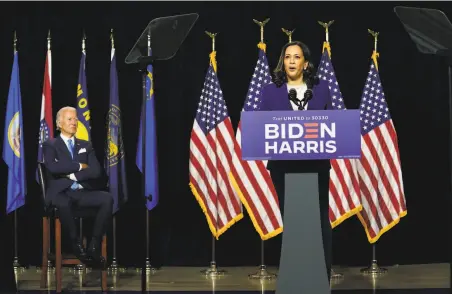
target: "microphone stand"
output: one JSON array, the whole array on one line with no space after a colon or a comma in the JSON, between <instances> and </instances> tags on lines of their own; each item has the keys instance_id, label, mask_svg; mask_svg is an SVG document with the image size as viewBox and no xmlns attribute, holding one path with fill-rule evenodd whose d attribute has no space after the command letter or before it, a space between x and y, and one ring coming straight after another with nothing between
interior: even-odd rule
<instances>
[{"instance_id":1,"label":"microphone stand","mask_svg":"<svg viewBox=\"0 0 452 294\"><path fill-rule=\"evenodd\" d=\"M312 89L313 88L309 87L308 88L306 91L302 100L298 100L296 97L291 97L289 94L289 100L293 102L298 106L298 110L304 110L309 100L310 100L313 98L313 94Z\"/></svg>"},{"instance_id":2,"label":"microphone stand","mask_svg":"<svg viewBox=\"0 0 452 294\"><path fill-rule=\"evenodd\" d=\"M305 97L305 98L301 100L302 105L299 106L299 110L304 110L309 100L311 100L312 97L308 99Z\"/></svg>"}]
</instances>

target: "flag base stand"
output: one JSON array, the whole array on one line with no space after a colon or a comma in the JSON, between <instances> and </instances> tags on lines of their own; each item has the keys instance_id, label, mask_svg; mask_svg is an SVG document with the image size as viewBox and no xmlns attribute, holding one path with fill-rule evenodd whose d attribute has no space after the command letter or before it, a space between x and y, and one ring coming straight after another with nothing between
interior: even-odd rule
<instances>
[{"instance_id":1,"label":"flag base stand","mask_svg":"<svg viewBox=\"0 0 452 294\"><path fill-rule=\"evenodd\" d=\"M112 262L109 268L108 267L109 271L113 272L117 272L119 268L119 267L115 258L113 258Z\"/></svg>"},{"instance_id":2,"label":"flag base stand","mask_svg":"<svg viewBox=\"0 0 452 294\"><path fill-rule=\"evenodd\" d=\"M365 275L382 275L387 273L387 269L379 267L376 260L372 260L371 264L368 268L364 268L360 270L361 273Z\"/></svg>"},{"instance_id":3,"label":"flag base stand","mask_svg":"<svg viewBox=\"0 0 452 294\"><path fill-rule=\"evenodd\" d=\"M55 271L55 268L50 260L48 260L47 264L47 268L48 272L52 272Z\"/></svg>"},{"instance_id":4,"label":"flag base stand","mask_svg":"<svg viewBox=\"0 0 452 294\"><path fill-rule=\"evenodd\" d=\"M113 258L112 262L109 268L107 269L111 272L114 273L121 272L125 272L126 270L126 268L124 268L120 267L116 259L117 258Z\"/></svg>"},{"instance_id":5,"label":"flag base stand","mask_svg":"<svg viewBox=\"0 0 452 294\"><path fill-rule=\"evenodd\" d=\"M278 276L275 274L271 273L267 271L267 269L266 265L261 265L259 269L256 273L252 274L250 274L247 276L251 279L270 280L274 279Z\"/></svg>"},{"instance_id":6,"label":"flag base stand","mask_svg":"<svg viewBox=\"0 0 452 294\"><path fill-rule=\"evenodd\" d=\"M227 272L224 270L218 269L216 263L217 262L212 261L209 268L201 271L201 273L207 277L209 277L213 278L222 276Z\"/></svg>"},{"instance_id":7,"label":"flag base stand","mask_svg":"<svg viewBox=\"0 0 452 294\"><path fill-rule=\"evenodd\" d=\"M225 270L221 270L217 268L217 265L215 259L215 238L216 237L212 236L212 260L210 263L210 267L207 269L201 271L201 273L207 277L213 278L217 278L223 276L226 272Z\"/></svg>"},{"instance_id":8,"label":"flag base stand","mask_svg":"<svg viewBox=\"0 0 452 294\"><path fill-rule=\"evenodd\" d=\"M16 270L21 268L21 265L20 265L18 257L14 257L13 262L13 266L15 270L16 268Z\"/></svg>"},{"instance_id":9,"label":"flag base stand","mask_svg":"<svg viewBox=\"0 0 452 294\"><path fill-rule=\"evenodd\" d=\"M77 274L87 273L92 271L92 269L91 267L87 267L84 265L79 265L72 268L68 268L68 271L72 273Z\"/></svg>"},{"instance_id":10,"label":"flag base stand","mask_svg":"<svg viewBox=\"0 0 452 294\"><path fill-rule=\"evenodd\" d=\"M13 268L14 272L16 275L20 273L23 273L26 269L26 267L20 265L20 264L17 257L15 257L13 261Z\"/></svg>"},{"instance_id":11,"label":"flag base stand","mask_svg":"<svg viewBox=\"0 0 452 294\"><path fill-rule=\"evenodd\" d=\"M156 273L157 269L152 267L149 258L146 258L144 265L140 268L135 268L136 272L141 274L141 288L142 292L147 291L148 291L149 284L151 280L150 280L152 275Z\"/></svg>"},{"instance_id":12,"label":"flag base stand","mask_svg":"<svg viewBox=\"0 0 452 294\"><path fill-rule=\"evenodd\" d=\"M84 264L79 264L74 267L74 271L79 272L83 272L86 268Z\"/></svg>"},{"instance_id":13,"label":"flag base stand","mask_svg":"<svg viewBox=\"0 0 452 294\"><path fill-rule=\"evenodd\" d=\"M24 271L26 267L22 267L19 261L18 254L18 240L17 235L18 237L17 231L18 227L17 214L17 208L14 212L14 251L13 266L14 270L18 272L20 271Z\"/></svg>"},{"instance_id":14,"label":"flag base stand","mask_svg":"<svg viewBox=\"0 0 452 294\"><path fill-rule=\"evenodd\" d=\"M340 273L336 273L332 268L331 270L331 276L330 274L331 279L336 280L343 279L344 275Z\"/></svg>"},{"instance_id":15,"label":"flag base stand","mask_svg":"<svg viewBox=\"0 0 452 294\"><path fill-rule=\"evenodd\" d=\"M249 276L247 277L254 280L271 280L276 278L278 276L275 274L273 274L267 271L267 266L265 265L264 258L264 240L261 240L261 265L256 273L247 275Z\"/></svg>"},{"instance_id":16,"label":"flag base stand","mask_svg":"<svg viewBox=\"0 0 452 294\"><path fill-rule=\"evenodd\" d=\"M264 257L264 240L261 240L261 264L259 269L256 273L250 274L248 275L249 279L269 280L275 279L278 276L275 274L271 273L267 271L267 268L265 264Z\"/></svg>"},{"instance_id":17,"label":"flag base stand","mask_svg":"<svg viewBox=\"0 0 452 294\"><path fill-rule=\"evenodd\" d=\"M119 272L120 272L124 273L126 270L126 268L121 268L118 263L116 255L116 216L114 216L113 219L113 253L112 262L108 268L108 271L112 273L112 274L116 274Z\"/></svg>"},{"instance_id":18,"label":"flag base stand","mask_svg":"<svg viewBox=\"0 0 452 294\"><path fill-rule=\"evenodd\" d=\"M145 268L146 272L150 273L149 272L155 273L157 270L156 268L152 267L150 262L149 258L146 258L145 264Z\"/></svg>"},{"instance_id":19,"label":"flag base stand","mask_svg":"<svg viewBox=\"0 0 452 294\"><path fill-rule=\"evenodd\" d=\"M341 283L344 279L344 275L342 273L338 273L331 269L330 274L330 285L337 285Z\"/></svg>"},{"instance_id":20,"label":"flag base stand","mask_svg":"<svg viewBox=\"0 0 452 294\"><path fill-rule=\"evenodd\" d=\"M376 254L376 243L372 244L372 259L371 264L369 267L361 269L360 272L365 275L371 275L373 276L382 275L386 273L387 273L387 269L383 268L380 268L377 263Z\"/></svg>"}]
</instances>

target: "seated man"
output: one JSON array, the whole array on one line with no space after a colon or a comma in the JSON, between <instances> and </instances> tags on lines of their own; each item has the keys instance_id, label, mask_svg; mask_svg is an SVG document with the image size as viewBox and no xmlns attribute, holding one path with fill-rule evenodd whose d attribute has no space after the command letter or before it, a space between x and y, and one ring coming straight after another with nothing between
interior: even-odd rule
<instances>
[{"instance_id":1,"label":"seated man","mask_svg":"<svg viewBox=\"0 0 452 294\"><path fill-rule=\"evenodd\" d=\"M59 215L63 229L69 233L75 256L84 262L92 260L96 262L104 262L99 249L103 235L110 224L113 206L113 199L110 193L99 190L105 188L102 169L96 157L91 143L75 137L78 124L76 109L72 107L63 107L58 112L56 118L56 125L60 135L43 143L44 162L49 178L46 194L46 204L54 206L59 210ZM74 206L78 208L97 208L91 242L86 253L77 235L76 225L71 211Z\"/></svg>"}]
</instances>

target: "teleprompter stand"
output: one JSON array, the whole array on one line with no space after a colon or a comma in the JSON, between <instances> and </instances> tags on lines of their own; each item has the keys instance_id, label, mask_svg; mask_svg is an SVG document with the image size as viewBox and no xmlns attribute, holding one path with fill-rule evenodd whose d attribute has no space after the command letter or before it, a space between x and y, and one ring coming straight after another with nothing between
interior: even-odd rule
<instances>
[{"instance_id":1,"label":"teleprompter stand","mask_svg":"<svg viewBox=\"0 0 452 294\"><path fill-rule=\"evenodd\" d=\"M164 17L153 19L147 26L125 59L125 64L138 64L140 70L142 74L142 126L141 130L142 144L142 182L143 200L147 201L147 196L145 192L146 166L146 154L145 150L146 136L146 86L147 66L158 60L168 60L174 57L183 42L199 17L197 13L188 14ZM146 291L147 281L147 275L151 268L149 254L149 211L146 209L146 258L142 268L142 291Z\"/></svg>"},{"instance_id":2,"label":"teleprompter stand","mask_svg":"<svg viewBox=\"0 0 452 294\"><path fill-rule=\"evenodd\" d=\"M449 121L450 127L449 132L449 142L452 147L452 24L446 15L441 10L398 6L393 9L418 49L421 53L435 55L445 57L446 63L448 67L449 99ZM452 148L449 148L450 156L449 163L451 171L452 169ZM452 187L452 175L450 175L450 187ZM450 263L450 270L452 273L452 263ZM451 199L448 199L450 204Z\"/></svg>"}]
</instances>

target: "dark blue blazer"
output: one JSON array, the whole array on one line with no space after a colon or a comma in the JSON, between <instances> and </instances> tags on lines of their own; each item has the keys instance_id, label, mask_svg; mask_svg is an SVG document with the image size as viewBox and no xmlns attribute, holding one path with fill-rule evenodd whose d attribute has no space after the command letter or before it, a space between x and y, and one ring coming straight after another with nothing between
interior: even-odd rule
<instances>
[{"instance_id":1,"label":"dark blue blazer","mask_svg":"<svg viewBox=\"0 0 452 294\"><path fill-rule=\"evenodd\" d=\"M44 163L46 170L47 179L46 200L45 198L46 205L51 205L55 201L56 197L63 197L60 193L71 187L73 181L66 177L73 172L80 184L87 190L97 190L105 188L105 180L102 168L98 161L91 143L87 141L75 138L75 147L74 158L73 160L67 146L61 137L57 137L50 139L43 143ZM80 163L88 164L88 168L79 171L80 167Z\"/></svg>"},{"instance_id":2,"label":"dark blue blazer","mask_svg":"<svg viewBox=\"0 0 452 294\"><path fill-rule=\"evenodd\" d=\"M274 83L270 83L263 88L261 105L260 106L260 111L278 111L293 110L292 105L288 97L288 87L285 82L279 89ZM313 87L313 98L308 102L308 106L307 110L316 110L333 109L331 104L331 100L328 85L326 81L321 80L318 84ZM297 97L300 99L304 97Z\"/></svg>"},{"instance_id":3,"label":"dark blue blazer","mask_svg":"<svg viewBox=\"0 0 452 294\"><path fill-rule=\"evenodd\" d=\"M275 172L288 173L321 172L329 172L331 167L330 160L306 160L302 161L292 160L269 160L267 164L267 169ZM288 98L288 87L286 83L278 88L275 83L271 83L262 88L262 99L259 111L284 111L293 110L292 104ZM330 96L328 85L326 81L320 80L318 84L313 87L313 98L309 101L307 110L318 110L333 109ZM304 97L297 97L300 99Z\"/></svg>"}]
</instances>

